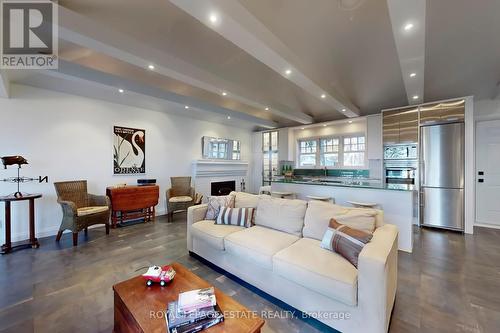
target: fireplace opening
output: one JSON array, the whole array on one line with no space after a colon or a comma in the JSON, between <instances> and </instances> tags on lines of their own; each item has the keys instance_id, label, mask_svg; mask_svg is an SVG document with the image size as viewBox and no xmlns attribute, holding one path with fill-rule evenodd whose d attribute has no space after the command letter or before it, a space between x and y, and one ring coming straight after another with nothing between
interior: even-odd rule
<instances>
[{"instance_id":1,"label":"fireplace opening","mask_svg":"<svg viewBox=\"0 0 500 333\"><path fill-rule=\"evenodd\" d=\"M236 181L225 181L221 182L212 182L211 185L211 195L214 196L221 196L230 194L231 192L236 190Z\"/></svg>"}]
</instances>

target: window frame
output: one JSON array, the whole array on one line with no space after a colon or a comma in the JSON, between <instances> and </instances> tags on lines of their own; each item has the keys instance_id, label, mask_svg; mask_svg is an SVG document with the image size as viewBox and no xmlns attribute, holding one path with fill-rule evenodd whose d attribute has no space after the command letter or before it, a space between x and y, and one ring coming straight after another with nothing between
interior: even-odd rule
<instances>
[{"instance_id":1,"label":"window frame","mask_svg":"<svg viewBox=\"0 0 500 333\"><path fill-rule=\"evenodd\" d=\"M311 138L307 138L305 139L300 139L298 142L298 158L297 163L299 167L303 167L305 168L309 167L312 168L316 168L318 164L319 143L318 139ZM301 163L301 156L306 156L304 155L311 156L309 155L314 155L315 162L315 166L302 166ZM315 142L315 151L313 152L302 152L302 146L301 144L307 142Z\"/></svg>"},{"instance_id":2,"label":"window frame","mask_svg":"<svg viewBox=\"0 0 500 333\"><path fill-rule=\"evenodd\" d=\"M262 144L262 184L268 183L270 186L271 182L265 181L266 180L273 177L278 170L279 164L279 130L275 130L271 131L261 132ZM278 159L276 167L276 170L273 170L273 160L272 158L275 153ZM275 150L273 150L272 133L276 133L276 143ZM266 169L265 160L265 154L268 158L268 166L269 170L267 176L265 173ZM265 134L269 136L269 145L266 147L264 146L265 142L264 138Z\"/></svg>"},{"instance_id":3,"label":"window frame","mask_svg":"<svg viewBox=\"0 0 500 333\"><path fill-rule=\"evenodd\" d=\"M367 138L366 133L360 132L353 133L349 133L337 135L329 135L299 138L296 142L296 168L311 169L354 169L367 168ZM359 166L344 166L344 138L355 138L364 137L364 150L358 152L363 152L363 165ZM338 162L336 166L325 166L321 165L321 158L323 154L321 146L321 140L327 140L330 139L337 139L339 143L338 146ZM301 153L301 142L305 141L316 141L315 166L301 166L300 159L301 155L310 155L307 153Z\"/></svg>"},{"instance_id":4,"label":"window frame","mask_svg":"<svg viewBox=\"0 0 500 333\"><path fill-rule=\"evenodd\" d=\"M367 152L366 145L366 135L353 134L351 135L347 135L342 137L342 165L347 168L353 168L366 167L366 156ZM353 153L363 153L363 161L362 165L353 165L345 166L345 158L346 154L351 154ZM363 138L363 143L360 143L358 139ZM363 145L363 149L361 151L359 148L360 145ZM346 144L346 139L349 139L349 144ZM347 145L349 146L349 150L345 150ZM351 142L354 139L356 139L356 143ZM356 145L356 150L351 149Z\"/></svg>"}]
</instances>

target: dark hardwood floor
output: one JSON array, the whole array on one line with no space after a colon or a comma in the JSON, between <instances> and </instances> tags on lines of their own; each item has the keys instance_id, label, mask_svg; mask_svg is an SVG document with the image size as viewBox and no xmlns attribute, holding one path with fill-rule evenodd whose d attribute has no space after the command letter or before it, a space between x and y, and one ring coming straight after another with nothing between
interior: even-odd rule
<instances>
[{"instance_id":1,"label":"dark hardwood floor","mask_svg":"<svg viewBox=\"0 0 500 333\"><path fill-rule=\"evenodd\" d=\"M167 223L166 218L160 217L156 223L142 224L112 230L110 235L106 236L103 228L90 229L87 238L81 233L78 247L73 249L70 236L65 234L60 244L56 244L53 237L40 239L41 247L36 250L24 250L0 257L0 332L111 332L113 320L113 300L111 286L117 282L139 274L138 269L146 266L177 261L185 265L210 282L253 310L279 310L281 308L217 272L195 259L188 256L185 243L186 232L185 215L179 214L172 223ZM399 253L399 282L396 304L389 332L498 332L500 327L500 230L477 228L474 236L423 229L415 231L416 238L414 254ZM319 332L316 328L298 319L282 319L275 318L266 320L265 332Z\"/></svg>"}]
</instances>

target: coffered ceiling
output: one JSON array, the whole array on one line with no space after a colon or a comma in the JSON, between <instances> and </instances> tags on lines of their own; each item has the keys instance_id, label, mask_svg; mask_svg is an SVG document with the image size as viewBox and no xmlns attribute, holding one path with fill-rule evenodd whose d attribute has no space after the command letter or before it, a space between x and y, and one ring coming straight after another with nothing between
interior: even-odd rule
<instances>
[{"instance_id":1,"label":"coffered ceiling","mask_svg":"<svg viewBox=\"0 0 500 333\"><path fill-rule=\"evenodd\" d=\"M0 74L0 93L8 94L8 81L49 88L92 97L94 91L108 90L112 92L93 97L120 103L130 102L123 94L134 94L134 104L149 106L152 99L169 101L189 116L205 114L208 119L213 116L246 121L259 128L309 124L320 121L341 119L380 112L381 109L434 100L470 95L480 98L492 97L497 91L497 83L500 79L500 39L496 36L500 30L500 1L443 0L437 1L407 0L404 7L396 0L140 0L59 0L60 68L56 71L5 71Z\"/></svg>"}]
</instances>

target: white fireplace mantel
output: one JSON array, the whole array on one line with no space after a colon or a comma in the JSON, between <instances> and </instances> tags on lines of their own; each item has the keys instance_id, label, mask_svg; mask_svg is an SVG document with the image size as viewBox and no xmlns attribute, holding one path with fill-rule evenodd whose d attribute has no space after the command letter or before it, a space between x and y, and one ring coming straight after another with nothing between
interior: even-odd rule
<instances>
[{"instance_id":1,"label":"white fireplace mantel","mask_svg":"<svg viewBox=\"0 0 500 333\"><path fill-rule=\"evenodd\" d=\"M237 191L242 191L241 182L243 181L249 185L247 181L248 175L249 163L245 161L210 160L196 160L192 162L192 176L194 183L197 192L203 194L204 198L208 198L211 194L211 182L231 181L235 181Z\"/></svg>"}]
</instances>

